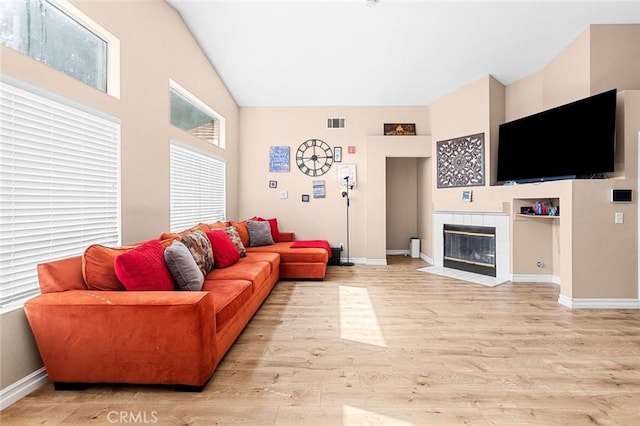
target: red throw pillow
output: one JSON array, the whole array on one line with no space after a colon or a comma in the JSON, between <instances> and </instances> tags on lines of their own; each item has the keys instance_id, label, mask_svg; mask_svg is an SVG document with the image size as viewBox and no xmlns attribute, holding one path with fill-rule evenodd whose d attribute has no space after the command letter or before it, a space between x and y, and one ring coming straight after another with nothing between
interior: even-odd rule
<instances>
[{"instance_id":1,"label":"red throw pillow","mask_svg":"<svg viewBox=\"0 0 640 426\"><path fill-rule=\"evenodd\" d=\"M226 232L222 230L215 230L207 232L207 234L212 246L215 265L216 268L226 268L236 263L240 259L240 254L237 247Z\"/></svg>"},{"instance_id":2,"label":"red throw pillow","mask_svg":"<svg viewBox=\"0 0 640 426\"><path fill-rule=\"evenodd\" d=\"M151 240L131 250L116 257L114 261L114 265L115 273L119 280L128 291L170 291L174 290L174 284L173 279L164 261L164 248L158 240Z\"/></svg>"},{"instance_id":3,"label":"red throw pillow","mask_svg":"<svg viewBox=\"0 0 640 426\"><path fill-rule=\"evenodd\" d=\"M272 238L273 238L274 243L280 242L281 240L281 236L278 227L277 218L264 219L264 218L259 217L255 218L260 221L268 221L270 225Z\"/></svg>"}]
</instances>

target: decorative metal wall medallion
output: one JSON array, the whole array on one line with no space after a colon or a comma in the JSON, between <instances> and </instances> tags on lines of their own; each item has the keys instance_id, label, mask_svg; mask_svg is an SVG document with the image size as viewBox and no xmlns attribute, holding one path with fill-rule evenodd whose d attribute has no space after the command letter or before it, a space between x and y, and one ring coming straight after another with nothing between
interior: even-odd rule
<instances>
[{"instance_id":1,"label":"decorative metal wall medallion","mask_svg":"<svg viewBox=\"0 0 640 426\"><path fill-rule=\"evenodd\" d=\"M484 185L484 133L480 133L472 135L453 139L437 141L437 188L455 187L478 186Z\"/></svg>"}]
</instances>

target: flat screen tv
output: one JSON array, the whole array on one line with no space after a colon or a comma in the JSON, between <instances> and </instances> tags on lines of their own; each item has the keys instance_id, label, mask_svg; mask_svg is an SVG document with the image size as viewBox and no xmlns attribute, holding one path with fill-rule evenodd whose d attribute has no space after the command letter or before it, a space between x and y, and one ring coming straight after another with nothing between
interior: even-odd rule
<instances>
[{"instance_id":1,"label":"flat screen tv","mask_svg":"<svg viewBox=\"0 0 640 426\"><path fill-rule=\"evenodd\" d=\"M607 172L614 172L616 139L616 88L608 91L522 118L499 125L498 144L497 177L498 182L517 182L521 183L550 180L581 178L603 178Z\"/></svg>"}]
</instances>

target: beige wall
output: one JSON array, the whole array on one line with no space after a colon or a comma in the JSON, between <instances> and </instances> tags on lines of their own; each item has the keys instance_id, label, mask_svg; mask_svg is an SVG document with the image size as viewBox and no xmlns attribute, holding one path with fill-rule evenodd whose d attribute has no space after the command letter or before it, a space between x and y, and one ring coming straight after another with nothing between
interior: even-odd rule
<instances>
[{"instance_id":1,"label":"beige wall","mask_svg":"<svg viewBox=\"0 0 640 426\"><path fill-rule=\"evenodd\" d=\"M414 107L244 107L240 109L241 132L240 137L240 191L241 195L239 220L255 216L278 217L280 229L295 231L299 239L326 239L333 245L346 244L346 201L341 195L342 186L337 182L337 163L322 177L313 178L301 173L295 163L295 153L300 144L311 138L321 139L332 147L341 146L343 150L342 164L355 164L357 169L357 187L351 192L350 219L350 257L360 261L371 260L384 261L386 248L385 240L387 223L384 219L386 212L386 156L424 157L429 145L424 136L382 136L384 122L416 123L418 135L429 133L429 107ZM291 155L290 173L270 173L268 169L268 154L271 146L289 146ZM312 184L314 180L325 180L326 198L313 199ZM327 117L346 117L346 129L326 129ZM301 203L301 194L311 194L310 203ZM278 181L277 189L268 189L269 179ZM411 140L417 149L401 149ZM279 199L280 191L287 191L288 199ZM355 146L355 153L348 154L348 146ZM376 228L373 235L367 230L370 225ZM376 203L373 209L368 208L373 199Z\"/></svg>"},{"instance_id":2,"label":"beige wall","mask_svg":"<svg viewBox=\"0 0 640 426\"><path fill-rule=\"evenodd\" d=\"M594 25L589 28L591 45L590 80L591 93L599 93L615 87L620 91L636 89L640 88L640 46L640 25Z\"/></svg>"},{"instance_id":3,"label":"beige wall","mask_svg":"<svg viewBox=\"0 0 640 426\"><path fill-rule=\"evenodd\" d=\"M512 274L550 275L560 280L562 297L582 299L633 299L638 298L637 201L631 204L613 204L608 201L611 188L637 188L638 168L637 134L640 129L640 113L637 105L640 86L640 25L597 25L588 28L542 70L507 87L501 93L499 83L489 77L483 77L437 100L432 106L433 141L482 132L491 142L485 151L492 163L486 173L494 179L497 121L501 123L613 88L619 88L618 141L616 170L611 179L591 181L578 180L519 185L513 187L491 186L489 182L482 187L473 187L473 203L461 203L460 198L461 189L434 189L434 210L452 211L503 212L511 215L518 210L518 200L557 199L561 206L561 219L545 219L515 218L512 222ZM625 224L613 224L614 212L624 212ZM535 265L539 259L545 266L541 269Z\"/></svg>"},{"instance_id":4,"label":"beige wall","mask_svg":"<svg viewBox=\"0 0 640 426\"><path fill-rule=\"evenodd\" d=\"M169 228L169 140L174 139L227 160L227 207L229 215L236 216L238 209L238 107L178 14L162 0L151 1L113 2L75 1L75 6L120 40L121 54L121 95L120 100L102 93L16 52L0 45L1 67L2 73L45 89L119 118L121 122L122 241L128 243L156 237ZM227 119L227 150L222 150L187 134L169 124L169 79L173 79ZM1 339L3 343L0 352L1 364L0 388L4 388L42 367L22 309L2 315Z\"/></svg>"},{"instance_id":5,"label":"beige wall","mask_svg":"<svg viewBox=\"0 0 640 426\"><path fill-rule=\"evenodd\" d=\"M590 42L590 29L588 28L580 34L557 56L547 65L542 69L542 93L543 109L552 108L591 95L590 86L590 65L591 61Z\"/></svg>"}]
</instances>

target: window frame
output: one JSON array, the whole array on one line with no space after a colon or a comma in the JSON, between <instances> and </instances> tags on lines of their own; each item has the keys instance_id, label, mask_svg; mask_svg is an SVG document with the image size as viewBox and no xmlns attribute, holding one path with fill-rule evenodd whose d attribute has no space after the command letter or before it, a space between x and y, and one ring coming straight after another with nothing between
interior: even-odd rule
<instances>
[{"instance_id":1,"label":"window frame","mask_svg":"<svg viewBox=\"0 0 640 426\"><path fill-rule=\"evenodd\" d=\"M171 91L175 91L180 96L190 103L196 108L201 110L201 112L208 115L217 121L218 125L218 139L213 141L197 137L200 139L222 149L226 149L226 119L203 101L182 86L174 80L170 79L169 82L169 115L171 115ZM181 128L176 126L169 120L170 124L175 127L186 133L189 133Z\"/></svg>"},{"instance_id":2,"label":"window frame","mask_svg":"<svg viewBox=\"0 0 640 426\"><path fill-rule=\"evenodd\" d=\"M120 99L121 90L120 75L120 43L119 39L105 29L94 20L73 5L67 0L42 0L59 10L71 20L82 26L97 37L106 43L106 90L105 92L91 85L86 85L107 94L115 98ZM43 65L51 68L74 80L81 81L69 75L58 69L50 66L38 60L27 54L24 55Z\"/></svg>"}]
</instances>

